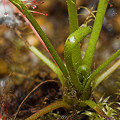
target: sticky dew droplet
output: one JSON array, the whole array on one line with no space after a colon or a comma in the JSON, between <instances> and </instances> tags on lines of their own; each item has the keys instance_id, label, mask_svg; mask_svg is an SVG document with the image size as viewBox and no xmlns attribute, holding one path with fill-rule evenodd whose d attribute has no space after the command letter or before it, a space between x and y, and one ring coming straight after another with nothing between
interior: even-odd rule
<instances>
[{"instance_id":1,"label":"sticky dew droplet","mask_svg":"<svg viewBox=\"0 0 120 120\"><path fill-rule=\"evenodd\" d=\"M45 15L46 16L48 16L47 12Z\"/></svg>"},{"instance_id":2,"label":"sticky dew droplet","mask_svg":"<svg viewBox=\"0 0 120 120\"><path fill-rule=\"evenodd\" d=\"M8 13L6 11L4 14L4 17L7 17L8 15Z\"/></svg>"},{"instance_id":3,"label":"sticky dew droplet","mask_svg":"<svg viewBox=\"0 0 120 120\"><path fill-rule=\"evenodd\" d=\"M114 6L110 3L110 0L107 0L107 1L111 8L112 7Z\"/></svg>"},{"instance_id":4,"label":"sticky dew droplet","mask_svg":"<svg viewBox=\"0 0 120 120\"><path fill-rule=\"evenodd\" d=\"M110 3L110 7L113 7L112 3L111 5Z\"/></svg>"},{"instance_id":5,"label":"sticky dew droplet","mask_svg":"<svg viewBox=\"0 0 120 120\"><path fill-rule=\"evenodd\" d=\"M34 5L33 4L32 9L36 9L37 7L38 6Z\"/></svg>"},{"instance_id":6,"label":"sticky dew droplet","mask_svg":"<svg viewBox=\"0 0 120 120\"><path fill-rule=\"evenodd\" d=\"M4 0L3 0L4 10L4 17L7 17L8 15L8 13L7 13L5 5L6 1Z\"/></svg>"}]
</instances>

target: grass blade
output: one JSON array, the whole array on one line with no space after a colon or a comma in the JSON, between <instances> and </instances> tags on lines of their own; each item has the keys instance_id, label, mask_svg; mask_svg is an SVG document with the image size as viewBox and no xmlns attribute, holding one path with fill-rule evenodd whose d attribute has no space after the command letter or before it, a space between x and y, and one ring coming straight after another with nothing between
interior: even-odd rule
<instances>
[{"instance_id":1,"label":"grass blade","mask_svg":"<svg viewBox=\"0 0 120 120\"><path fill-rule=\"evenodd\" d=\"M31 52L32 52L42 60L52 71L56 73L56 74L60 80L63 86L64 79L63 74L59 68L50 60L45 56L36 48L34 46L30 46L29 48Z\"/></svg>"}]
</instances>

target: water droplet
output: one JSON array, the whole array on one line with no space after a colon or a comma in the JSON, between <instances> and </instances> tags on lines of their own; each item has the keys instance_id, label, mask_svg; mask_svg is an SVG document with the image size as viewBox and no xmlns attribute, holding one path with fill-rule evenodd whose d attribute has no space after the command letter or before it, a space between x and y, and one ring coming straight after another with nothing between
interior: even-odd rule
<instances>
[{"instance_id":1,"label":"water droplet","mask_svg":"<svg viewBox=\"0 0 120 120\"><path fill-rule=\"evenodd\" d=\"M7 17L8 15L8 13L6 11L4 14L4 17Z\"/></svg>"},{"instance_id":2,"label":"water droplet","mask_svg":"<svg viewBox=\"0 0 120 120\"><path fill-rule=\"evenodd\" d=\"M36 9L36 7L38 6L34 5L33 4L32 9Z\"/></svg>"},{"instance_id":3,"label":"water droplet","mask_svg":"<svg viewBox=\"0 0 120 120\"><path fill-rule=\"evenodd\" d=\"M75 37L73 35L70 39L70 42L74 43L75 41Z\"/></svg>"}]
</instances>

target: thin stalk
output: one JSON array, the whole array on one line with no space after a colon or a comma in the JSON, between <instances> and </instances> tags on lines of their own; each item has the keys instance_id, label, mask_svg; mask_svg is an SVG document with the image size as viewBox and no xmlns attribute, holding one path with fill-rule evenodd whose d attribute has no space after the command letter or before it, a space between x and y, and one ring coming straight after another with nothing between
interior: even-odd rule
<instances>
[{"instance_id":1,"label":"thin stalk","mask_svg":"<svg viewBox=\"0 0 120 120\"><path fill-rule=\"evenodd\" d=\"M78 18L77 13L76 0L67 0L68 12L69 17L69 21L70 33L72 33L76 30L78 29Z\"/></svg>"},{"instance_id":2,"label":"thin stalk","mask_svg":"<svg viewBox=\"0 0 120 120\"><path fill-rule=\"evenodd\" d=\"M67 0L68 11L69 19L69 25L70 33L71 33L75 32L78 28L79 24L78 26L78 17L77 13L76 0ZM75 54L73 54L72 59L73 57L73 62L75 63L77 63L72 65L76 68L76 66L78 66L77 64L81 65L79 64L82 64L82 60L80 46L78 43L75 48L74 46L73 52L74 50L74 53L77 53ZM79 34L80 36L80 33Z\"/></svg>"},{"instance_id":3,"label":"thin stalk","mask_svg":"<svg viewBox=\"0 0 120 120\"><path fill-rule=\"evenodd\" d=\"M49 51L59 67L63 73L67 81L68 79L68 73L66 68L60 58L56 52L54 48L45 34L37 22L32 15L28 10L24 4L21 0L8 0L12 3L20 10L20 6L22 10L21 10L26 17L30 22L37 32L42 39Z\"/></svg>"},{"instance_id":4,"label":"thin stalk","mask_svg":"<svg viewBox=\"0 0 120 120\"><path fill-rule=\"evenodd\" d=\"M115 53L107 60L94 71L90 76L85 86L85 89L83 90L87 90L87 88L89 88L92 81L97 74L104 69L115 59L120 55L120 49Z\"/></svg>"},{"instance_id":5,"label":"thin stalk","mask_svg":"<svg viewBox=\"0 0 120 120\"><path fill-rule=\"evenodd\" d=\"M97 11L96 17L93 28L89 42L87 48L83 61L83 64L88 66L89 70L89 74L91 70L91 68L92 60L94 55L95 47L96 49L96 44L98 40L99 36L101 30L104 17L107 7L108 3L107 0L99 0L99 3Z\"/></svg>"},{"instance_id":6,"label":"thin stalk","mask_svg":"<svg viewBox=\"0 0 120 120\"><path fill-rule=\"evenodd\" d=\"M50 60L45 56L36 48L33 46L29 46L30 51L32 52L44 62L52 71L56 73L56 74L60 80L63 86L65 80L64 79L63 74L59 68Z\"/></svg>"},{"instance_id":7,"label":"thin stalk","mask_svg":"<svg viewBox=\"0 0 120 120\"><path fill-rule=\"evenodd\" d=\"M93 90L105 79L118 68L120 67L120 59L112 65L108 70L103 73L98 77L94 80L93 84L92 89Z\"/></svg>"},{"instance_id":8,"label":"thin stalk","mask_svg":"<svg viewBox=\"0 0 120 120\"><path fill-rule=\"evenodd\" d=\"M57 101L53 103L44 108L43 108L34 114L29 117L30 118L24 119L27 120L35 120L40 117L48 113L49 112L58 108L61 108L62 107L67 109L71 109L71 106L70 106L63 101Z\"/></svg>"}]
</instances>

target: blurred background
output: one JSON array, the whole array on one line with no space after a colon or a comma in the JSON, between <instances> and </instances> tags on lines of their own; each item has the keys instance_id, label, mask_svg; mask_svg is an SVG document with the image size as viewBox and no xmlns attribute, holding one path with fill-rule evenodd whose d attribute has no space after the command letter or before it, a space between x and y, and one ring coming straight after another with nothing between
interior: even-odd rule
<instances>
[{"instance_id":1,"label":"blurred background","mask_svg":"<svg viewBox=\"0 0 120 120\"><path fill-rule=\"evenodd\" d=\"M32 45L36 46L40 50L48 57L51 59L48 54L43 47L28 25L28 24L23 18L20 13L16 11L10 3L6 0L4 5L2 0L0 2L0 105L4 105L4 111L8 111L3 114L9 117L14 115L18 107L21 102L25 97L36 85L42 81L47 80L58 80L57 76L44 64L32 53L29 51L26 45L27 42ZM64 61L64 45L65 41L69 34L69 30L68 15L67 9L66 0L36 0L36 3L32 0L24 0L24 2L29 9L32 10L43 13L48 14L48 16L33 13L33 15L55 48L62 60ZM105 17L103 22L103 26L96 49L95 55L94 57L92 70L94 70L120 48L120 0L110 0ZM57 99L61 98L62 94L59 83L50 84L44 85L40 88L30 97L22 108L20 113L19 118L28 117L32 112L32 114L42 107L44 99L47 97L46 103L49 103ZM120 97L118 97L120 85L120 67L107 79L103 82L101 84L96 90L95 94L98 98L105 94L105 96L111 96L111 99L118 101L120 100ZM93 11L97 9L98 0L77 0L77 7L83 6L88 8ZM82 8L78 10L79 25L83 24L90 12ZM82 52L83 56L88 42L87 38L86 41L82 48ZM93 25L92 21L88 24Z\"/></svg>"}]
</instances>

